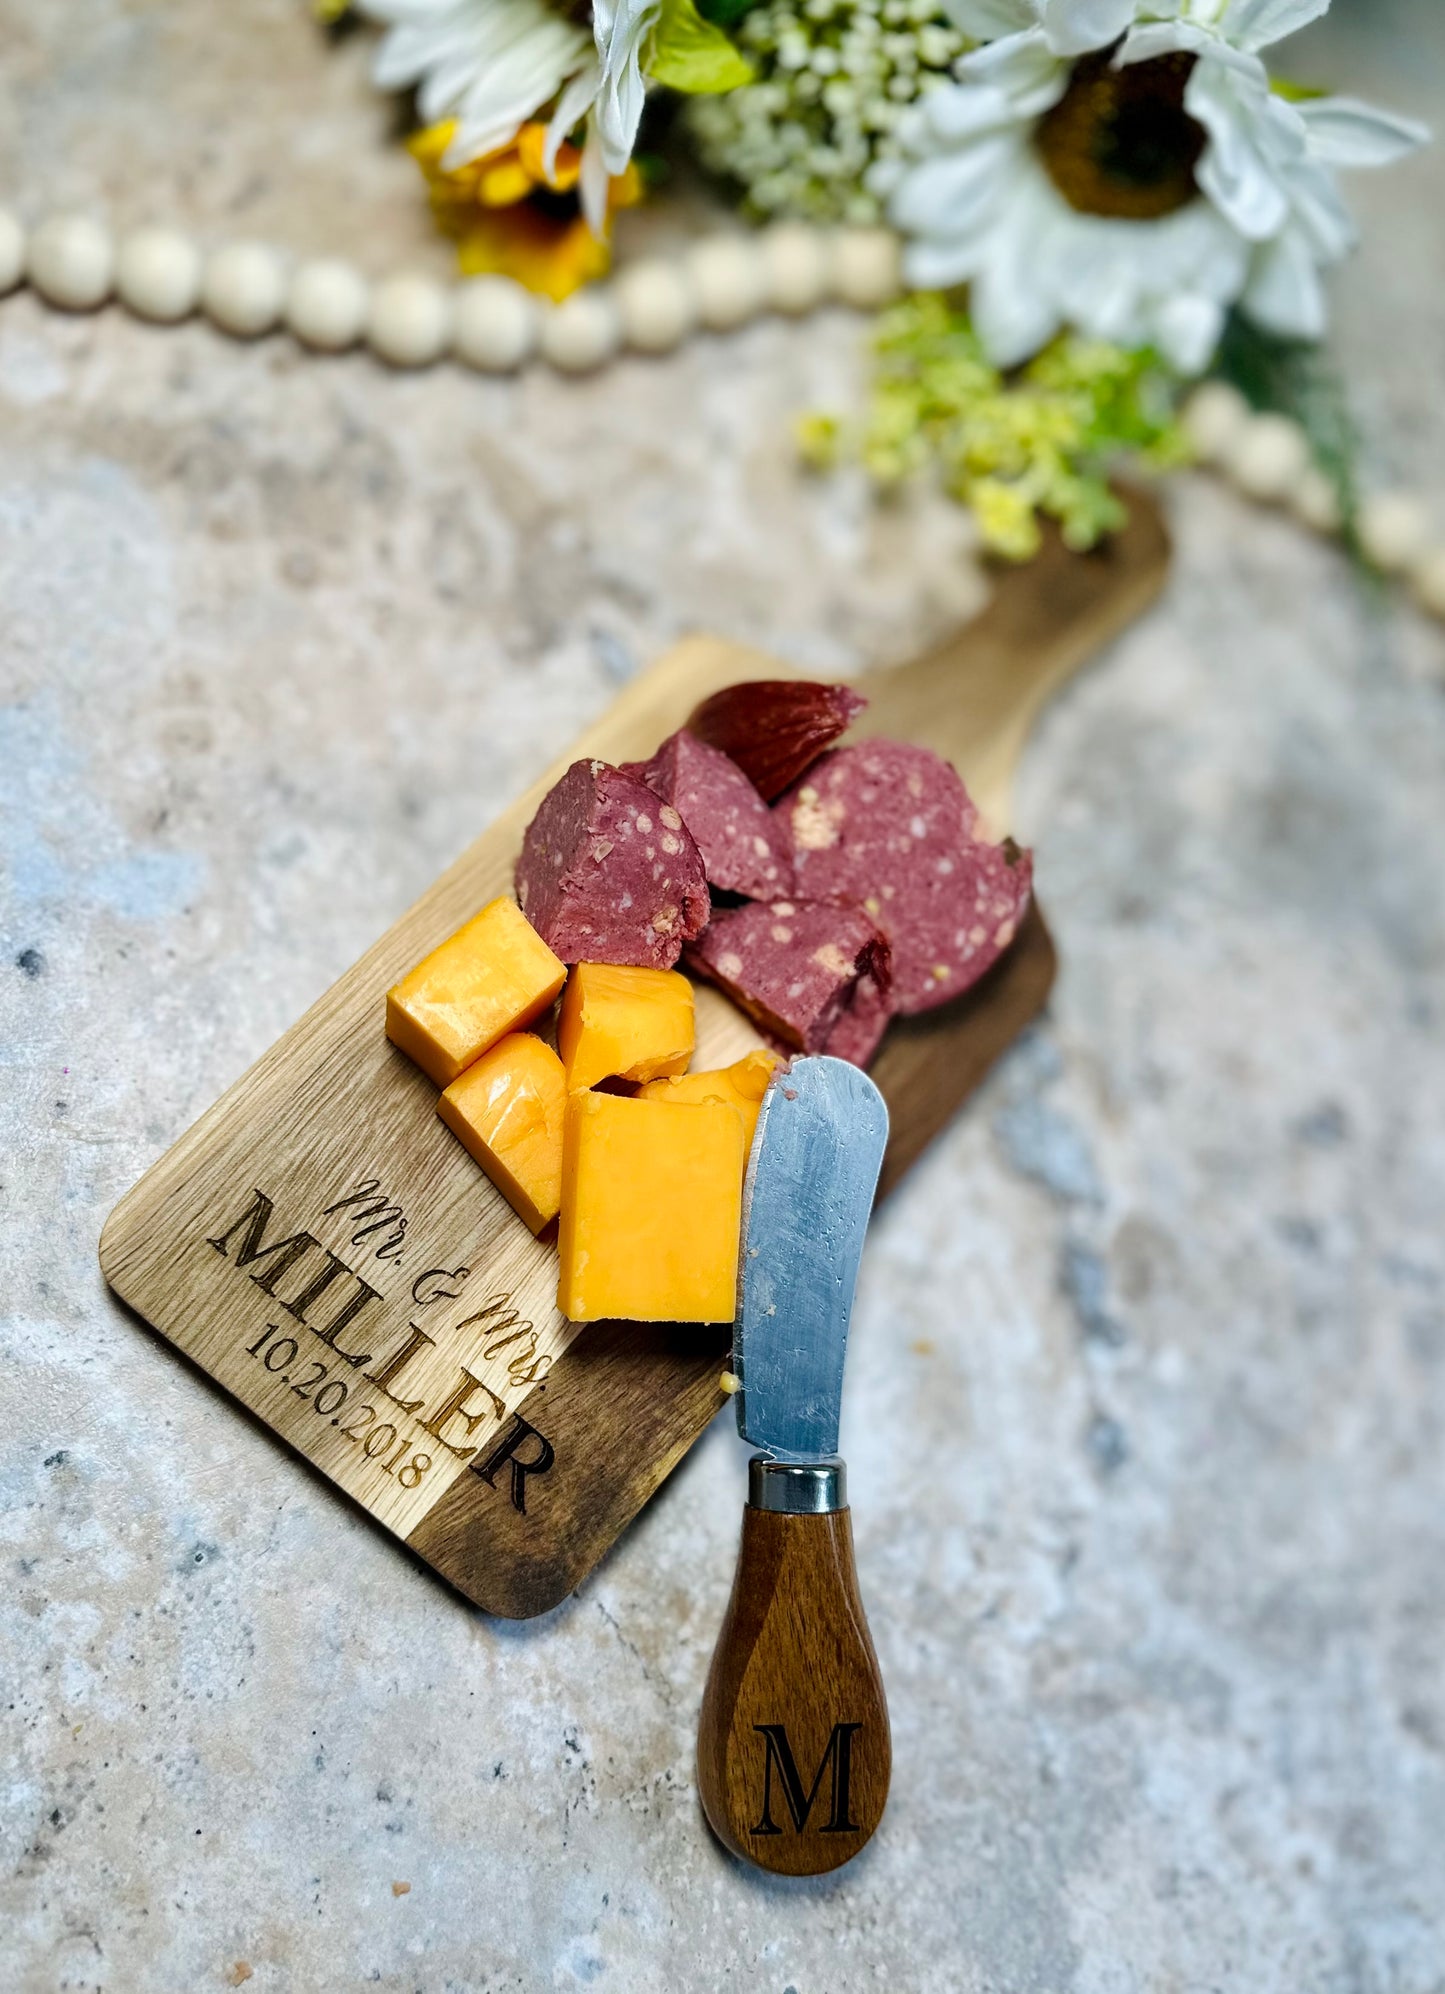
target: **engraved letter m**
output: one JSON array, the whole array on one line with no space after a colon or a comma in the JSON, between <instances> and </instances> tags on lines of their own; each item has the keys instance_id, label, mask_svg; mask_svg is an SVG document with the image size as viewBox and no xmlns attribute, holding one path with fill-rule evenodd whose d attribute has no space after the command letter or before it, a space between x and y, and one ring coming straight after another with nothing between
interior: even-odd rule
<instances>
[{"instance_id":1,"label":"engraved letter m","mask_svg":"<svg viewBox=\"0 0 1445 1994\"><path fill-rule=\"evenodd\" d=\"M830 1809L821 1833L858 1833L858 1825L851 1819L849 1799L852 1740L862 1724L836 1722L806 1795L784 1724L763 1724L752 1727L766 1741L762 1807L759 1820L751 1832L756 1835L775 1835L784 1832L772 1819L772 1778L775 1765L788 1811L797 1832L804 1832L826 1773L831 1769Z\"/></svg>"}]
</instances>

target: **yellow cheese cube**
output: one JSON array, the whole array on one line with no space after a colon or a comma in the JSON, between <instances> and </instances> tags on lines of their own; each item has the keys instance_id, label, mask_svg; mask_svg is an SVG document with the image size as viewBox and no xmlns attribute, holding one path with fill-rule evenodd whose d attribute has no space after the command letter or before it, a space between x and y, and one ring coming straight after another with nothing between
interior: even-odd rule
<instances>
[{"instance_id":1,"label":"yellow cheese cube","mask_svg":"<svg viewBox=\"0 0 1445 1994\"><path fill-rule=\"evenodd\" d=\"M509 1033L460 1075L442 1094L438 1112L535 1235L556 1216L560 1206L566 1088L562 1063L551 1047L531 1033Z\"/></svg>"},{"instance_id":2,"label":"yellow cheese cube","mask_svg":"<svg viewBox=\"0 0 1445 1994\"><path fill-rule=\"evenodd\" d=\"M744 1120L745 1150L750 1150L763 1096L773 1071L781 1063L778 1055L764 1049L756 1049L725 1069L664 1077L650 1082L640 1090L644 1098L654 1098L678 1104L691 1104L708 1100L725 1100L738 1108Z\"/></svg>"},{"instance_id":3,"label":"yellow cheese cube","mask_svg":"<svg viewBox=\"0 0 1445 1994\"><path fill-rule=\"evenodd\" d=\"M729 1322L734 1318L744 1152L742 1116L733 1105L718 1101L684 1104L575 1091L567 1103L559 1245L558 1309L574 1322L619 1318L643 1321Z\"/></svg>"},{"instance_id":4,"label":"yellow cheese cube","mask_svg":"<svg viewBox=\"0 0 1445 1994\"><path fill-rule=\"evenodd\" d=\"M586 1089L612 1077L638 1082L685 1071L694 1046L694 1009L692 985L679 971L580 962L569 979L558 1021L557 1042L571 1090Z\"/></svg>"},{"instance_id":5,"label":"yellow cheese cube","mask_svg":"<svg viewBox=\"0 0 1445 1994\"><path fill-rule=\"evenodd\" d=\"M386 1035L443 1089L503 1035L533 1020L551 1005L566 978L566 968L526 920L514 901L504 896L492 901L388 992Z\"/></svg>"}]
</instances>

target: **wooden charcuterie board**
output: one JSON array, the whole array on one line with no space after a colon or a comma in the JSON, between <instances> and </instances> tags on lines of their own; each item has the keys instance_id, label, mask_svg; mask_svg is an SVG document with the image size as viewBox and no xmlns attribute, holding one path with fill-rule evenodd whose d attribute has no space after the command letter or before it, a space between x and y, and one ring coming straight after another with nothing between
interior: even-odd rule
<instances>
[{"instance_id":1,"label":"wooden charcuterie board","mask_svg":"<svg viewBox=\"0 0 1445 1994\"><path fill-rule=\"evenodd\" d=\"M551 1608L583 1578L716 1414L728 1329L564 1321L555 1309L556 1247L532 1237L436 1115L437 1090L383 1035L384 991L491 896L508 889L522 832L547 786L578 755L642 759L709 693L738 679L803 675L759 653L703 636L678 644L627 691L149 1171L109 1217L99 1249L106 1280L131 1307L471 1600L497 1614L525 1618ZM1153 501L1136 495L1130 526L1098 554L1076 557L1054 544L1031 566L1004 574L984 614L938 652L861 682L872 704L855 731L916 740L952 758L994 828L1007 828L1010 777L1035 715L1054 689L1152 600L1167 571L1167 538ZM894 1025L871 1071L890 1105L893 1131L882 1187L890 1188L1045 1000L1055 971L1052 944L1036 909L1010 951L976 988L947 1008ZM696 1069L723 1063L758 1041L752 1027L718 992L699 986Z\"/></svg>"}]
</instances>

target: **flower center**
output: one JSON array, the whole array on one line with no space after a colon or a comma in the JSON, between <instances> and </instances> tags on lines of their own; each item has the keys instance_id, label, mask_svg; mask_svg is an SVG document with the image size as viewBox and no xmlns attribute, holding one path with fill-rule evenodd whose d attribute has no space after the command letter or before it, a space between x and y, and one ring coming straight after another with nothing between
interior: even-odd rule
<instances>
[{"instance_id":1,"label":"flower center","mask_svg":"<svg viewBox=\"0 0 1445 1994\"><path fill-rule=\"evenodd\" d=\"M1039 122L1034 141L1050 178L1071 207L1082 213L1137 220L1157 219L1187 205L1198 192L1193 172L1208 140L1205 130L1184 108L1185 89L1195 58L1187 53L1170 54L1119 69L1111 68L1112 50L1101 50L1077 62L1063 97Z\"/></svg>"}]
</instances>

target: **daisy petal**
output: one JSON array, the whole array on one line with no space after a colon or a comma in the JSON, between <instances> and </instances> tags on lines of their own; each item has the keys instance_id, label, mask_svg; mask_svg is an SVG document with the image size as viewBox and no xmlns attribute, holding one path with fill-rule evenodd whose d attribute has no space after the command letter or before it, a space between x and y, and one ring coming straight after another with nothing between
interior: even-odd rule
<instances>
[{"instance_id":1,"label":"daisy petal","mask_svg":"<svg viewBox=\"0 0 1445 1994\"><path fill-rule=\"evenodd\" d=\"M904 279L910 288L917 290L942 290L966 282L973 276L977 260L976 246L969 244L916 240L906 246L903 262Z\"/></svg>"},{"instance_id":2,"label":"daisy petal","mask_svg":"<svg viewBox=\"0 0 1445 1994\"><path fill-rule=\"evenodd\" d=\"M520 79L510 80L505 72L494 72L457 107L455 132L440 162L444 171L453 171L510 143L522 126L554 93L561 78L551 74L536 80L530 88L523 86Z\"/></svg>"},{"instance_id":3,"label":"daisy petal","mask_svg":"<svg viewBox=\"0 0 1445 1994\"><path fill-rule=\"evenodd\" d=\"M493 51L490 61L456 106L457 129L443 157L443 166L449 171L509 142L524 121L555 95L581 52L570 36L536 36L528 33ZM552 27L566 26L553 20Z\"/></svg>"},{"instance_id":4,"label":"daisy petal","mask_svg":"<svg viewBox=\"0 0 1445 1994\"><path fill-rule=\"evenodd\" d=\"M594 60L582 68L571 80L561 94L549 124L544 152L544 169L549 179L554 177L557 157L561 146L595 101L601 80L601 66Z\"/></svg>"},{"instance_id":5,"label":"daisy petal","mask_svg":"<svg viewBox=\"0 0 1445 1994\"><path fill-rule=\"evenodd\" d=\"M1326 329L1326 305L1318 268L1301 231L1290 229L1257 251L1251 276L1241 301L1245 312L1261 326L1283 337L1318 341Z\"/></svg>"},{"instance_id":6,"label":"daisy petal","mask_svg":"<svg viewBox=\"0 0 1445 1994\"><path fill-rule=\"evenodd\" d=\"M1357 238L1356 228L1333 177L1317 163L1308 162L1288 175L1287 188L1291 210L1291 226L1300 230L1317 262L1332 263L1341 260L1355 245Z\"/></svg>"},{"instance_id":7,"label":"daisy petal","mask_svg":"<svg viewBox=\"0 0 1445 1994\"><path fill-rule=\"evenodd\" d=\"M464 4L464 0L454 0L451 8L439 7L438 0L356 0L357 11L366 17L388 24L394 24L421 18L434 21L441 11L455 11L458 6Z\"/></svg>"},{"instance_id":8,"label":"daisy petal","mask_svg":"<svg viewBox=\"0 0 1445 1994\"><path fill-rule=\"evenodd\" d=\"M1075 56L1112 45L1133 22L1136 11L1135 0L1046 0L1043 24L1049 47L1058 55Z\"/></svg>"},{"instance_id":9,"label":"daisy petal","mask_svg":"<svg viewBox=\"0 0 1445 1994\"><path fill-rule=\"evenodd\" d=\"M1007 36L1037 24L1040 8L1031 0L944 0L943 11L959 30L973 39L984 41Z\"/></svg>"},{"instance_id":10,"label":"daisy petal","mask_svg":"<svg viewBox=\"0 0 1445 1994\"><path fill-rule=\"evenodd\" d=\"M603 154L610 174L621 173L628 164L642 113L645 89L640 66L641 48L658 15L661 0L604 0L594 0L592 12L593 31L604 76L594 115L600 131Z\"/></svg>"},{"instance_id":11,"label":"daisy petal","mask_svg":"<svg viewBox=\"0 0 1445 1994\"><path fill-rule=\"evenodd\" d=\"M456 45L454 37L445 37L429 25L398 25L385 35L377 48L372 65L373 80L379 89L390 90L406 87L416 81L430 66L441 64Z\"/></svg>"},{"instance_id":12,"label":"daisy petal","mask_svg":"<svg viewBox=\"0 0 1445 1994\"><path fill-rule=\"evenodd\" d=\"M1223 328L1224 308L1212 298L1186 293L1164 301L1153 315L1152 342L1172 365L1183 375L1192 376L1204 371L1217 349Z\"/></svg>"},{"instance_id":13,"label":"daisy petal","mask_svg":"<svg viewBox=\"0 0 1445 1994\"><path fill-rule=\"evenodd\" d=\"M579 186L580 202L585 221L595 238L605 240L610 180L599 134L595 126L589 129L582 157Z\"/></svg>"},{"instance_id":14,"label":"daisy petal","mask_svg":"<svg viewBox=\"0 0 1445 1994\"><path fill-rule=\"evenodd\" d=\"M1132 348L1143 344L1148 335L1140 314L1140 293L1148 284L1147 268L1139 263L1136 241L1130 233L1131 224L1071 215L1054 230L1056 269L1055 293L1064 318L1089 336Z\"/></svg>"},{"instance_id":15,"label":"daisy petal","mask_svg":"<svg viewBox=\"0 0 1445 1994\"><path fill-rule=\"evenodd\" d=\"M1001 95L1016 118L1034 118L1060 100L1068 84L1068 68L1050 49L1041 28L978 47L955 65L955 74L962 84L987 86Z\"/></svg>"},{"instance_id":16,"label":"daisy petal","mask_svg":"<svg viewBox=\"0 0 1445 1994\"><path fill-rule=\"evenodd\" d=\"M1209 133L1209 142L1195 172L1199 186L1238 231L1251 240L1263 240L1277 233L1288 215L1288 203L1277 174L1262 156L1259 139L1268 103L1267 85L1233 75L1209 60L1198 61L1186 85L1185 108Z\"/></svg>"},{"instance_id":17,"label":"daisy petal","mask_svg":"<svg viewBox=\"0 0 1445 1994\"><path fill-rule=\"evenodd\" d=\"M1016 366L1040 350L1060 328L1064 316L1052 292L1039 276L1051 264L1050 226L1063 206L1053 188L1027 177L1019 184L998 227L991 232L970 287L970 306L976 330L990 360L998 367Z\"/></svg>"},{"instance_id":18,"label":"daisy petal","mask_svg":"<svg viewBox=\"0 0 1445 1994\"><path fill-rule=\"evenodd\" d=\"M381 88L416 84L419 110L426 124L454 116L458 125L441 163L448 171L510 141L521 124L556 93L590 48L590 34L557 13L542 0L415 0L366 0L367 11L391 24L376 53L372 74Z\"/></svg>"},{"instance_id":19,"label":"daisy petal","mask_svg":"<svg viewBox=\"0 0 1445 1994\"><path fill-rule=\"evenodd\" d=\"M895 226L904 232L939 240L955 240L966 236L1001 206L1016 147L1012 140L983 141L956 153L930 157L912 168L899 183L890 204L890 216Z\"/></svg>"},{"instance_id":20,"label":"daisy petal","mask_svg":"<svg viewBox=\"0 0 1445 1994\"><path fill-rule=\"evenodd\" d=\"M1045 295L1034 289L1016 257L996 258L971 282L970 303L975 327L989 359L999 368L1016 367L1034 355L1061 329L1062 319Z\"/></svg>"},{"instance_id":21,"label":"daisy petal","mask_svg":"<svg viewBox=\"0 0 1445 1994\"><path fill-rule=\"evenodd\" d=\"M1268 46L1292 34L1328 11L1332 0L1232 0L1223 23L1223 32L1240 47L1252 51Z\"/></svg>"},{"instance_id":22,"label":"daisy petal","mask_svg":"<svg viewBox=\"0 0 1445 1994\"><path fill-rule=\"evenodd\" d=\"M1131 28L1124 37L1113 59L1113 67L1121 68L1173 53L1207 54L1211 62L1234 70L1243 75L1260 74L1259 59L1254 55L1229 47L1197 25L1186 21L1173 22L1151 22Z\"/></svg>"},{"instance_id":23,"label":"daisy petal","mask_svg":"<svg viewBox=\"0 0 1445 1994\"><path fill-rule=\"evenodd\" d=\"M952 147L1020 123L1003 92L986 85L946 84L934 88L917 104L916 127L911 119L907 128L900 123L899 134L906 144L910 130L916 130L923 146L931 149L930 141L939 141Z\"/></svg>"},{"instance_id":24,"label":"daisy petal","mask_svg":"<svg viewBox=\"0 0 1445 1994\"><path fill-rule=\"evenodd\" d=\"M1334 96L1302 103L1296 107L1307 128L1311 157L1324 163L1344 167L1376 167L1393 163L1429 141L1429 128L1414 120L1400 117L1347 97Z\"/></svg>"},{"instance_id":25,"label":"daisy petal","mask_svg":"<svg viewBox=\"0 0 1445 1994\"><path fill-rule=\"evenodd\" d=\"M1129 28L1113 60L1113 67L1120 68L1177 52L1197 53L1210 45L1211 39L1203 28L1186 22L1153 22Z\"/></svg>"}]
</instances>

